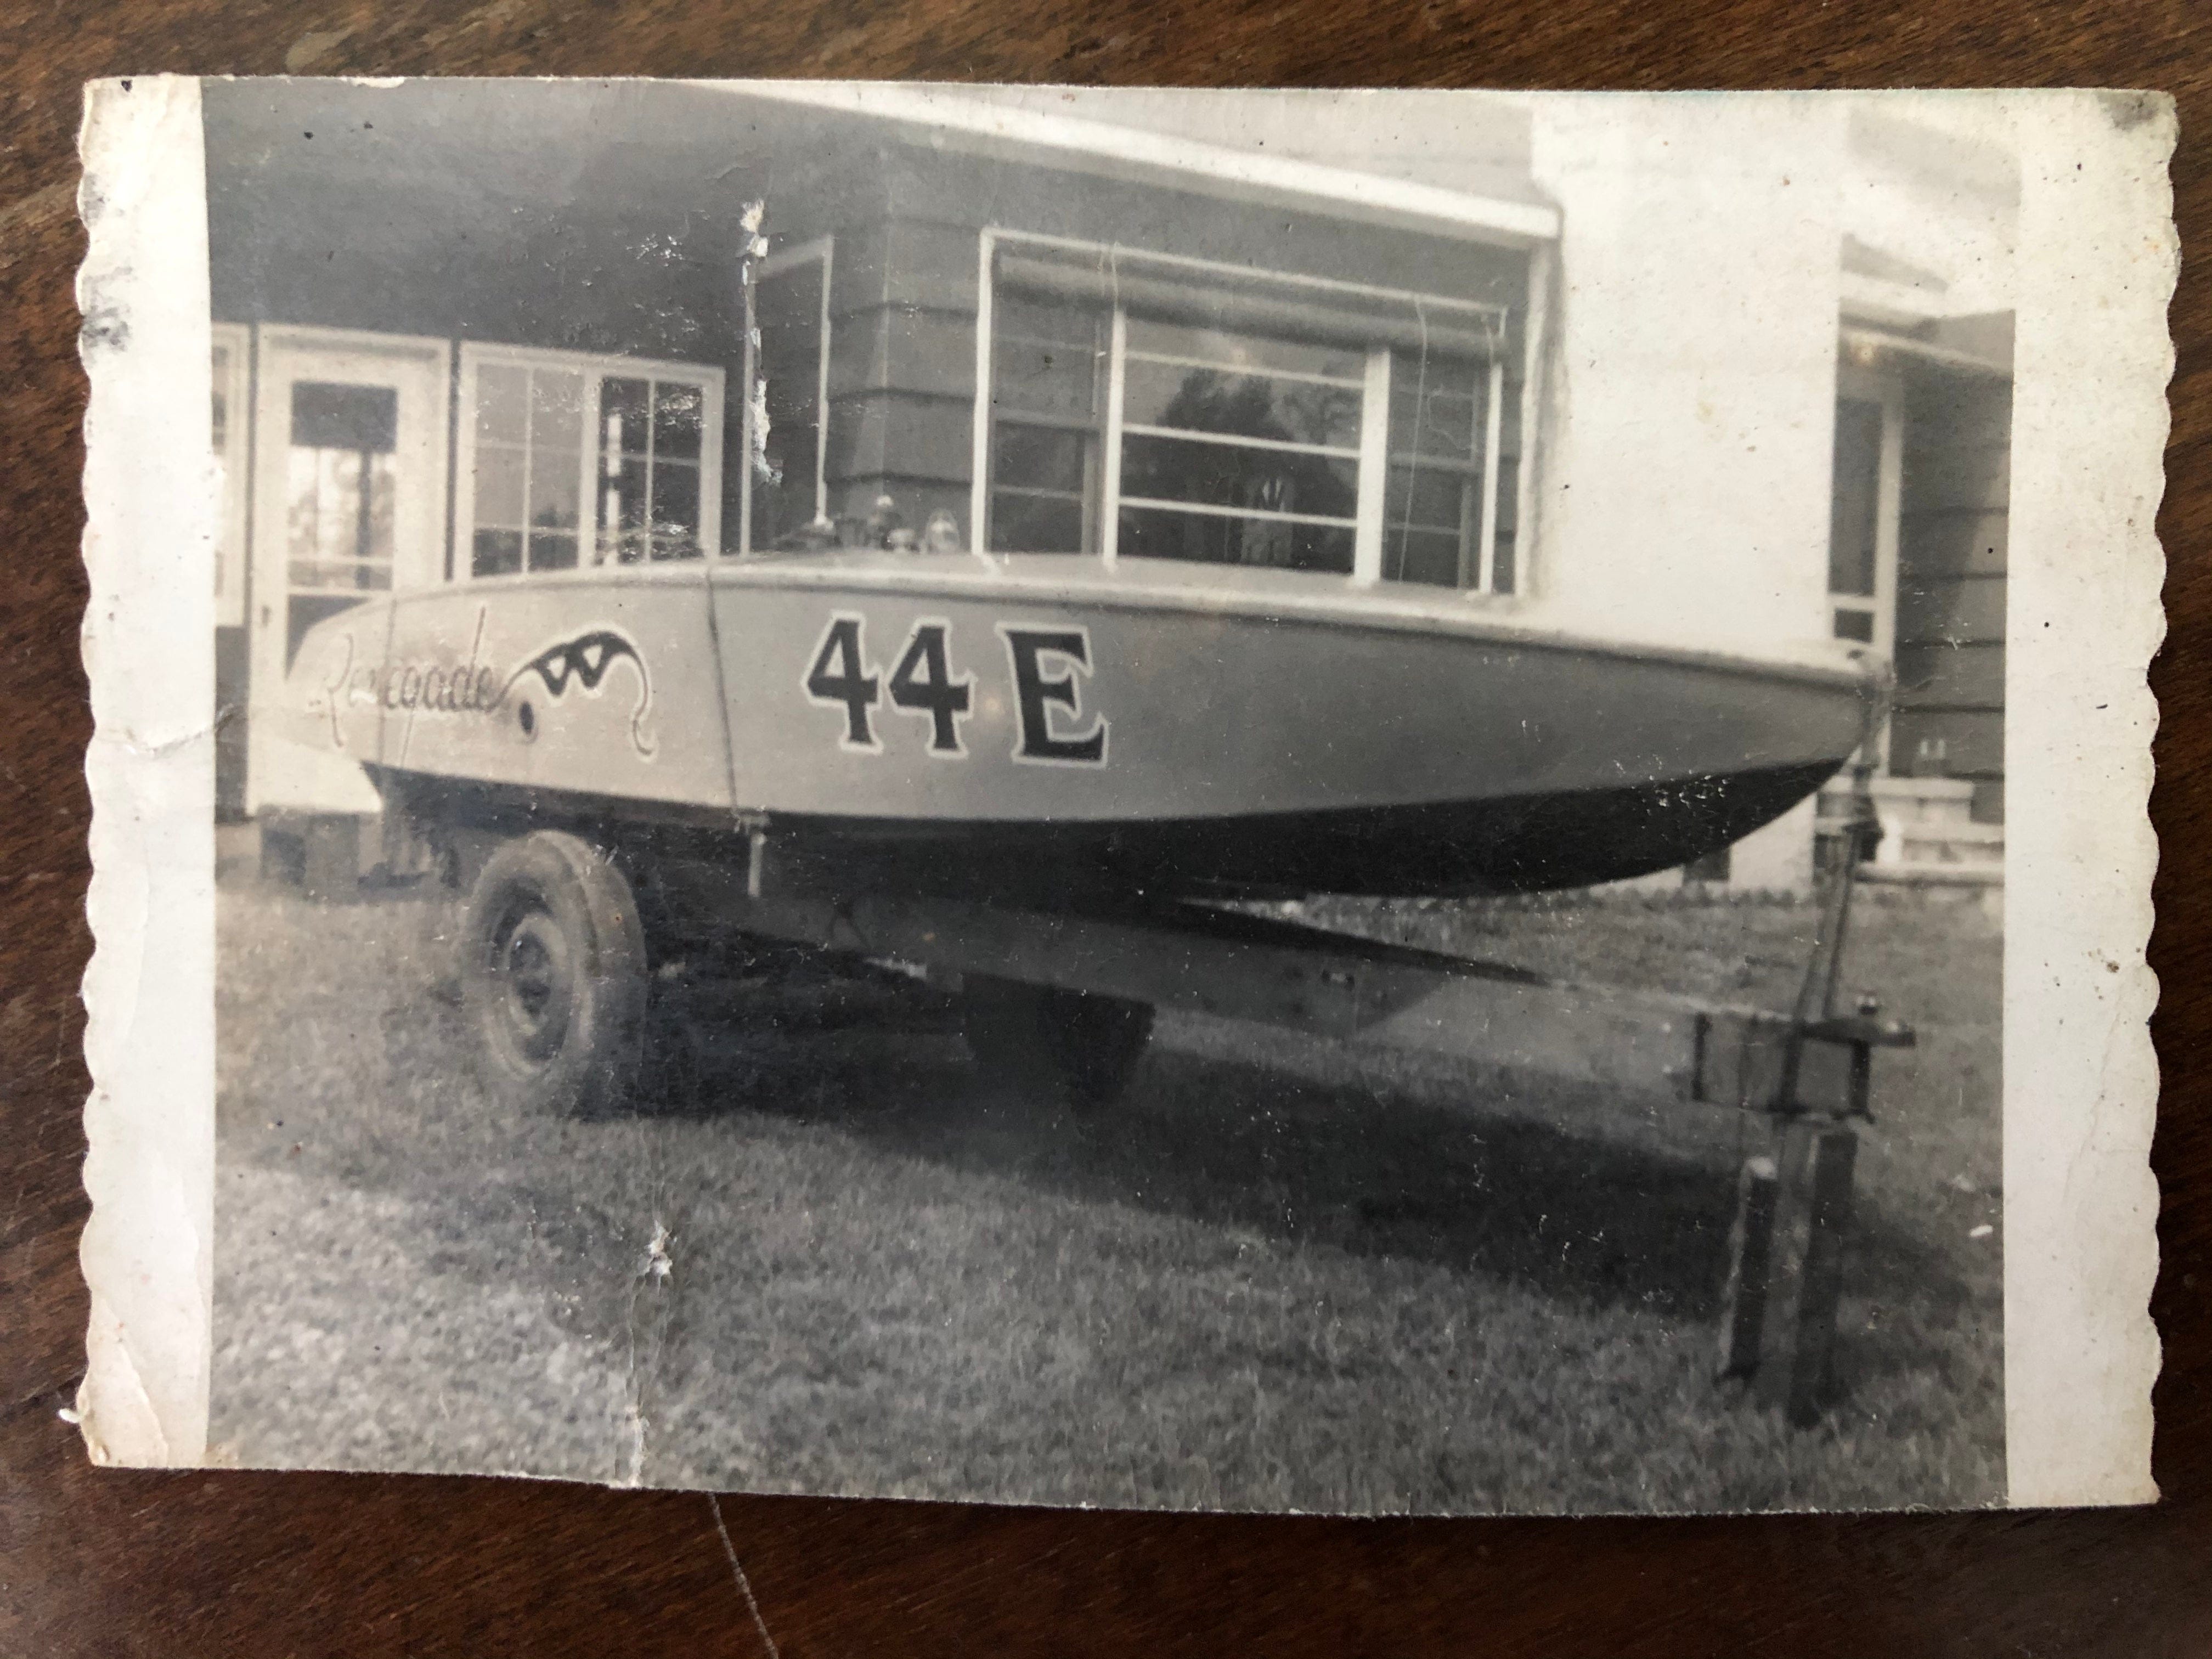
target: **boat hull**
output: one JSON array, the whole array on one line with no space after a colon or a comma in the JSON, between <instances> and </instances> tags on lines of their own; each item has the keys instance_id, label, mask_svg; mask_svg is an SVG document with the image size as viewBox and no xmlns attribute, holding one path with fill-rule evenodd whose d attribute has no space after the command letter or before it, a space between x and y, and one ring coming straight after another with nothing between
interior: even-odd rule
<instances>
[{"instance_id":1,"label":"boat hull","mask_svg":"<svg viewBox=\"0 0 2212 1659\"><path fill-rule=\"evenodd\" d=\"M1778 662L1595 642L1285 578L1243 592L1122 577L988 569L977 560L749 564L459 586L357 608L307 636L294 673L301 740L331 744L385 777L538 816L759 824L872 878L973 890L1507 893L1602 883L1681 864L1747 835L1814 792L1858 744L1877 684L1871 672L1838 660Z\"/></svg>"},{"instance_id":2,"label":"boat hull","mask_svg":"<svg viewBox=\"0 0 2212 1659\"><path fill-rule=\"evenodd\" d=\"M1031 901L1077 886L1165 895L1192 891L1256 897L1324 892L1377 896L1487 896L1586 887L1680 866L1768 823L1819 788L1837 766L1823 762L1674 784L1567 792L1517 799L1340 809L1261 816L1041 826L975 821L927 826L901 820L785 820L785 829L906 887L974 890Z\"/></svg>"}]
</instances>

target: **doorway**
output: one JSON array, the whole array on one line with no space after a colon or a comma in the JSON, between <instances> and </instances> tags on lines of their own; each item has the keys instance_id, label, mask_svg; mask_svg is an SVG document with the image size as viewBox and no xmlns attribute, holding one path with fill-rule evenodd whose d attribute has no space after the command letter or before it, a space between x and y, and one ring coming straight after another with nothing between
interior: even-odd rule
<instances>
[{"instance_id":1,"label":"doorway","mask_svg":"<svg viewBox=\"0 0 2212 1659\"><path fill-rule=\"evenodd\" d=\"M258 330L251 571L246 810L374 814L380 802L358 767L343 758L283 741L269 719L305 633L319 621L386 593L434 583L443 570L449 349L443 340L264 325Z\"/></svg>"}]
</instances>

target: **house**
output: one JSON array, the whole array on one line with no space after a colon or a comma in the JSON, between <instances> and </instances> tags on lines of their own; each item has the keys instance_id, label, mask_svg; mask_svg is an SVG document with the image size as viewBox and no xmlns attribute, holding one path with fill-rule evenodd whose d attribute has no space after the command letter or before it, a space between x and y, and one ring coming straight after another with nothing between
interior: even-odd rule
<instances>
[{"instance_id":1,"label":"house","mask_svg":"<svg viewBox=\"0 0 2212 1659\"><path fill-rule=\"evenodd\" d=\"M1572 628L1723 644L1832 633L1893 656L1901 692L1883 748L1887 813L1981 825L1886 842L1889 853L1989 869L2001 836L2008 161L1986 144L1846 100L1800 100L1795 124L1713 100L1479 98L1459 94L1194 94L820 85L236 82L206 85L216 446L227 489L217 640L221 811L277 844L357 866L375 860L374 796L356 772L283 749L253 716L309 625L372 591L611 562L651 563L897 533L1000 550L1284 563L1359 582L1425 584ZM1197 443L1172 408L1206 365L1279 381L1264 441ZM1783 888L1809 881L1816 815L1812 803L1692 877Z\"/></svg>"},{"instance_id":2,"label":"house","mask_svg":"<svg viewBox=\"0 0 2212 1659\"><path fill-rule=\"evenodd\" d=\"M2001 885L2004 810L2005 641L2014 329L2012 271L2020 188L2015 157L1980 133L1944 133L1861 109L1848 125L1851 218L1844 251L1831 586L1872 577L1875 637L1894 660L1898 687L1876 796L1889 831L1877 856L1880 876Z\"/></svg>"}]
</instances>

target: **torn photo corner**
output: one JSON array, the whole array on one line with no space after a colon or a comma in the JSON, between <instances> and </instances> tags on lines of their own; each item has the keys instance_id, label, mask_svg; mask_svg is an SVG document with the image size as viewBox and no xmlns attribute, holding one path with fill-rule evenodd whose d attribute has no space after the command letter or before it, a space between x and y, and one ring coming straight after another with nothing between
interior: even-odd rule
<instances>
[{"instance_id":1,"label":"torn photo corner","mask_svg":"<svg viewBox=\"0 0 2212 1659\"><path fill-rule=\"evenodd\" d=\"M2112 92L1695 95L1168 91L797 82L141 79L90 86L82 140L92 845L86 1441L106 1464L499 1472L626 1485L1170 1509L1428 1514L1979 1507L2148 1502L2154 1336L2149 658L2159 640L2172 104Z\"/></svg>"}]
</instances>

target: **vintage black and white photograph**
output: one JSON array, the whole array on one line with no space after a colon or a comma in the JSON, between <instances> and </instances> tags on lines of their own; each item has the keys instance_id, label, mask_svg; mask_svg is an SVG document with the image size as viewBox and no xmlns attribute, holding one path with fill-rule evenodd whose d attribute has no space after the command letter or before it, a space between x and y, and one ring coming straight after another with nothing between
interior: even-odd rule
<instances>
[{"instance_id":1,"label":"vintage black and white photograph","mask_svg":"<svg viewBox=\"0 0 2212 1659\"><path fill-rule=\"evenodd\" d=\"M1781 97L1150 93L780 83L236 81L201 84L211 453L214 1119L204 1462L229 1466L515 1473L627 1485L1151 1508L1441 1514L1989 1506L2007 1502L2007 837L2035 805L2008 793L2008 584L2023 173L2012 119L1972 95Z\"/></svg>"}]
</instances>

